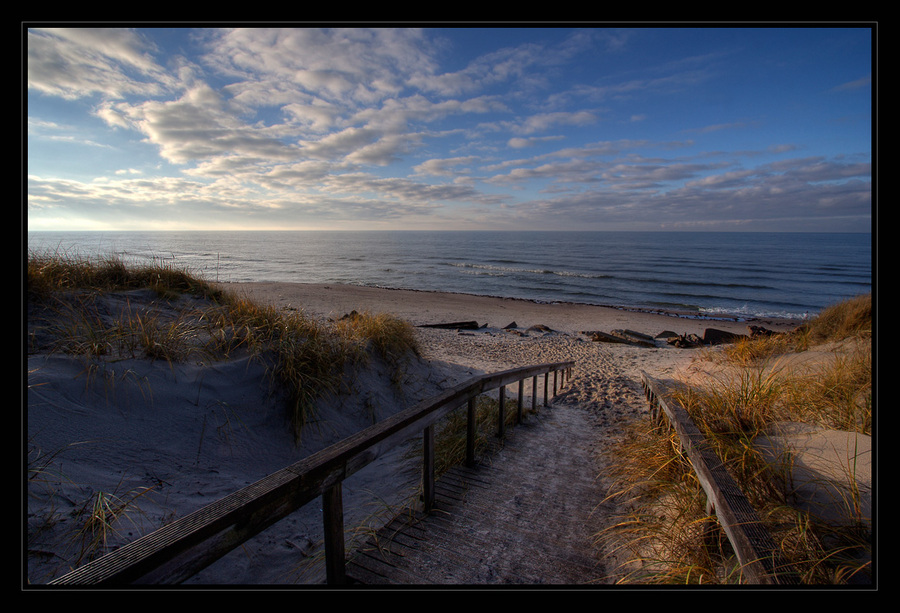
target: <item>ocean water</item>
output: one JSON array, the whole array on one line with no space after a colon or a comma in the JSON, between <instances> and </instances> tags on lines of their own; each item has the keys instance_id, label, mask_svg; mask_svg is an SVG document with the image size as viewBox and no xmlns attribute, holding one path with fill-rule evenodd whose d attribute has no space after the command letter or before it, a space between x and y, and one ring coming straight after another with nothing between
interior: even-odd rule
<instances>
[{"instance_id":1,"label":"ocean water","mask_svg":"<svg viewBox=\"0 0 900 613\"><path fill-rule=\"evenodd\" d=\"M60 253L85 257L116 255L128 263L171 263L214 282L275 281L348 284L508 297L547 302L571 302L622 307L679 311L706 317L807 317L840 300L872 291L872 247L870 234L622 232L432 232L424 231L286 232L28 232L28 251Z\"/></svg>"}]
</instances>

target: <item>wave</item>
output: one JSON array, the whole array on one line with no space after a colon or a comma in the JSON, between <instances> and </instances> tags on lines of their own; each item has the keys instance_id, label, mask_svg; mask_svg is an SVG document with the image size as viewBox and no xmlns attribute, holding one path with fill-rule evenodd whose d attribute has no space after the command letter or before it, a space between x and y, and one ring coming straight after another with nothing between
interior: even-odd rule
<instances>
[{"instance_id":1,"label":"wave","mask_svg":"<svg viewBox=\"0 0 900 613\"><path fill-rule=\"evenodd\" d=\"M313 232L181 233L50 233L28 232L29 250L42 244L58 251L121 252L133 257L171 258L189 268L210 271L223 280L264 280L342 283L512 297L552 302L561 300L609 306L676 308L699 312L761 314L814 312L841 299L871 291L871 247L866 237L739 234L676 236L657 233L491 233L489 241L477 233L317 233Z\"/></svg>"}]
</instances>

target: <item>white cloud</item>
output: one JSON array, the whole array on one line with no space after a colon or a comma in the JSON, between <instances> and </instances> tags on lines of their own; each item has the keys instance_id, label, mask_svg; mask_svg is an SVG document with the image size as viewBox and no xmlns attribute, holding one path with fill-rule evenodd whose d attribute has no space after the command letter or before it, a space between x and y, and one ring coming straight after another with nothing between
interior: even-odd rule
<instances>
[{"instance_id":1,"label":"white cloud","mask_svg":"<svg viewBox=\"0 0 900 613\"><path fill-rule=\"evenodd\" d=\"M47 94L73 99L99 94L108 98L120 98L128 94L159 95L175 84L175 80L169 77L164 69L156 64L150 54L151 46L141 37L131 30L99 28L77 28L71 29L45 28L29 30L27 42L28 52L28 86Z\"/></svg>"},{"instance_id":2,"label":"white cloud","mask_svg":"<svg viewBox=\"0 0 900 613\"><path fill-rule=\"evenodd\" d=\"M413 75L430 73L437 67L429 55L427 41L422 31L410 28L390 29L369 29L339 28L327 30L312 28L243 28L215 32L209 41L210 50L205 57L206 62L217 69L246 79L245 88L255 83L260 85L260 96L268 90L267 85L274 80L321 99L350 105L361 104L368 105L399 94Z\"/></svg>"},{"instance_id":3,"label":"white cloud","mask_svg":"<svg viewBox=\"0 0 900 613\"><path fill-rule=\"evenodd\" d=\"M596 122L596 117L593 113L586 111L579 111L577 112L559 112L538 114L527 118L514 128L515 131L525 134L532 134L536 132L542 132L557 126L581 126L590 124Z\"/></svg>"},{"instance_id":4,"label":"white cloud","mask_svg":"<svg viewBox=\"0 0 900 613\"><path fill-rule=\"evenodd\" d=\"M460 157L440 159L430 159L414 167L415 174L422 176L434 176L455 177L459 172L458 167L463 166L468 166L476 162L477 158L473 156Z\"/></svg>"}]
</instances>

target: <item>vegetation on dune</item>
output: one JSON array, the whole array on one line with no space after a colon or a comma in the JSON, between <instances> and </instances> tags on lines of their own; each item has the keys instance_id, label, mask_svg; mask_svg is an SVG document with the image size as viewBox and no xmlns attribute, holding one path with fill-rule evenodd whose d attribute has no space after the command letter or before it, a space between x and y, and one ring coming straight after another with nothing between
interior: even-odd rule
<instances>
[{"instance_id":1,"label":"vegetation on dune","mask_svg":"<svg viewBox=\"0 0 900 613\"><path fill-rule=\"evenodd\" d=\"M184 293L198 294L217 300L224 294L221 290L214 289L212 285L174 266L161 263L143 266L129 266L118 257L106 256L93 259L48 252L44 253L29 253L27 264L26 289L29 300L48 300L58 292L75 290L97 292L150 288L162 296L172 296Z\"/></svg>"},{"instance_id":2,"label":"vegetation on dune","mask_svg":"<svg viewBox=\"0 0 900 613\"><path fill-rule=\"evenodd\" d=\"M61 255L31 253L27 263L28 330L30 350L60 351L94 360L110 357L138 357L176 362L190 358L210 360L225 358L244 351L266 363L274 383L287 396L291 422L297 436L309 420L317 399L343 390L346 367L368 359L375 352L396 368L418 348L411 325L390 315L362 313L334 322L323 322L296 311L284 311L258 304L218 288L192 274L167 264L127 265L118 258L105 257L94 260ZM114 312L99 298L115 293L121 294L119 310ZM157 305L148 305L128 292L152 290Z\"/></svg>"},{"instance_id":3,"label":"vegetation on dune","mask_svg":"<svg viewBox=\"0 0 900 613\"><path fill-rule=\"evenodd\" d=\"M844 584L867 581L871 556L871 518L862 516L861 492L852 485L844 492L844 517L837 521L795 508L790 497L790 470L768 464L755 441L762 432L777 422L799 422L823 428L872 435L872 302L869 294L834 305L792 333L747 339L721 349L705 352L700 359L714 363L713 374L707 374L702 384L684 381L675 399L682 404L717 452L781 548L783 555L805 584ZM655 425L648 420L636 423L618 454L613 497L627 502L631 510L610 530L597 537L631 556L624 582L644 583L728 584L740 582L740 570L724 534L706 508L706 496L687 459L681 453L677 435L667 425ZM847 467L849 477L855 475L853 466Z\"/></svg>"},{"instance_id":4,"label":"vegetation on dune","mask_svg":"<svg viewBox=\"0 0 900 613\"><path fill-rule=\"evenodd\" d=\"M435 436L435 475L437 479L451 468L466 462L467 442L468 414L466 404L449 414L440 424ZM474 446L474 452L477 458L486 452L493 443L500 441L497 436L500 411L500 400L487 395L480 395L475 399ZM514 427L519 420L517 398L506 398L504 405L504 424L508 427ZM535 414L540 409L532 409L529 403L524 403L522 410L523 419ZM420 456L420 449L415 449L412 454Z\"/></svg>"}]
</instances>

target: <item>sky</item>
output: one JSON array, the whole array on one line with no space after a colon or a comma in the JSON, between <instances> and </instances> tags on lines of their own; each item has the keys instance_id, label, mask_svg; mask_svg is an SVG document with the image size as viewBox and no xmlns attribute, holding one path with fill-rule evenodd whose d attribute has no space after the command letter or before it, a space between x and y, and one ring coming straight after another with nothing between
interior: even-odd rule
<instances>
[{"instance_id":1,"label":"sky","mask_svg":"<svg viewBox=\"0 0 900 613\"><path fill-rule=\"evenodd\" d=\"M22 24L26 117L26 221L28 230L539 230L870 231L872 227L873 88L874 30L870 27L503 27L370 28L254 27L52 28Z\"/></svg>"}]
</instances>

